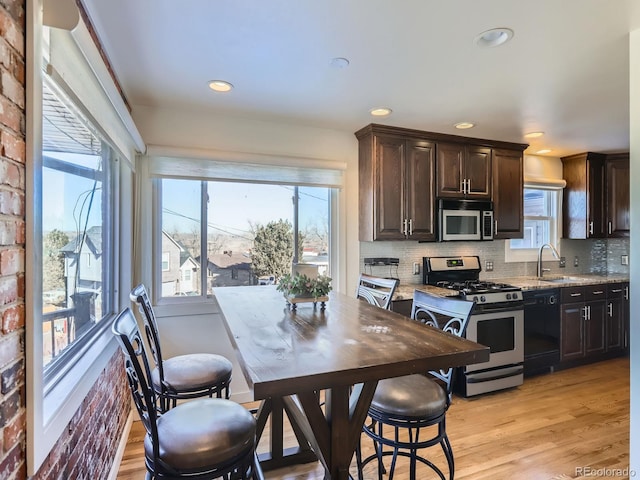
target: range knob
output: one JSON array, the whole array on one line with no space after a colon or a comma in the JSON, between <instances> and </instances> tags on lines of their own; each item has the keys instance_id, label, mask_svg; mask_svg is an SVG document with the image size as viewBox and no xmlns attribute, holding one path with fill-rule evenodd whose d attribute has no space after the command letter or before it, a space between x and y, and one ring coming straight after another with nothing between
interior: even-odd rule
<instances>
[{"instance_id":1,"label":"range knob","mask_svg":"<svg viewBox=\"0 0 640 480\"><path fill-rule=\"evenodd\" d=\"M518 298L518 293L516 292L515 291L512 295L512 299L515 300L519 299Z\"/></svg>"},{"instance_id":2,"label":"range knob","mask_svg":"<svg viewBox=\"0 0 640 480\"><path fill-rule=\"evenodd\" d=\"M480 299L481 302L485 302L486 301L486 297L485 296L481 296Z\"/></svg>"},{"instance_id":3,"label":"range knob","mask_svg":"<svg viewBox=\"0 0 640 480\"><path fill-rule=\"evenodd\" d=\"M475 296L471 299L475 302L478 302L478 298L479 297Z\"/></svg>"}]
</instances>

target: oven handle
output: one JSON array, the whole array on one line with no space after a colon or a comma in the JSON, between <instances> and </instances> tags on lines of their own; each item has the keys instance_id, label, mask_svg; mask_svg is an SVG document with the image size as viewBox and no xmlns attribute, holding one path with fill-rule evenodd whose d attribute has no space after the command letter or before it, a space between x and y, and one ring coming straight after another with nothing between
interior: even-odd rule
<instances>
[{"instance_id":1,"label":"oven handle","mask_svg":"<svg viewBox=\"0 0 640 480\"><path fill-rule=\"evenodd\" d=\"M467 383L480 383L487 382L510 377L518 375L523 374L524 370L524 366L515 366L515 367L504 369L500 369L500 371L494 375L490 375L491 372L474 373L471 375L467 374L466 379Z\"/></svg>"}]
</instances>

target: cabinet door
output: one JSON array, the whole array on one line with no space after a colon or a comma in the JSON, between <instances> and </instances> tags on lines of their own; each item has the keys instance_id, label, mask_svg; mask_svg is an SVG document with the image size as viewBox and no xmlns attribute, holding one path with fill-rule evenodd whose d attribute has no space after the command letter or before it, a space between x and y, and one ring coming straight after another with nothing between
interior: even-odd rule
<instances>
[{"instance_id":1,"label":"cabinet door","mask_svg":"<svg viewBox=\"0 0 640 480\"><path fill-rule=\"evenodd\" d=\"M392 240L405 238L404 231L404 221L407 217L404 207L405 192L404 190L406 169L405 164L405 139L389 136L377 136L375 140L376 187L375 212L375 240Z\"/></svg>"},{"instance_id":2,"label":"cabinet door","mask_svg":"<svg viewBox=\"0 0 640 480\"><path fill-rule=\"evenodd\" d=\"M601 353L605 352L605 331L606 319L605 315L606 309L606 302L603 300L587 302L585 306L587 310L587 317L585 321L585 355Z\"/></svg>"},{"instance_id":3,"label":"cabinet door","mask_svg":"<svg viewBox=\"0 0 640 480\"><path fill-rule=\"evenodd\" d=\"M436 170L437 172L437 193L439 197L459 197L463 196L463 182L465 151L464 145L442 143L438 143L436 148L437 162Z\"/></svg>"},{"instance_id":4,"label":"cabinet door","mask_svg":"<svg viewBox=\"0 0 640 480\"><path fill-rule=\"evenodd\" d=\"M492 184L491 180L492 166L492 153L491 148L467 146L466 151L466 157L464 165L464 177L467 182L467 189L466 198L490 199L492 192Z\"/></svg>"},{"instance_id":5,"label":"cabinet door","mask_svg":"<svg viewBox=\"0 0 640 480\"><path fill-rule=\"evenodd\" d=\"M614 351L621 350L623 347L624 320L623 311L623 298L608 299L607 308L606 337L606 347L607 351Z\"/></svg>"},{"instance_id":6,"label":"cabinet door","mask_svg":"<svg viewBox=\"0 0 640 480\"><path fill-rule=\"evenodd\" d=\"M409 141L407 145L407 194L408 238L415 240L436 240L435 229L435 165L434 144L426 141Z\"/></svg>"},{"instance_id":7,"label":"cabinet door","mask_svg":"<svg viewBox=\"0 0 640 480\"><path fill-rule=\"evenodd\" d=\"M607 223L605 205L606 200L605 196L606 192L606 170L604 161L601 159L589 159L587 163L588 191L588 238L605 238L607 235Z\"/></svg>"},{"instance_id":8,"label":"cabinet door","mask_svg":"<svg viewBox=\"0 0 640 480\"><path fill-rule=\"evenodd\" d=\"M584 336L584 303L574 303L572 304L563 304L561 307L561 361L567 361L584 357L584 344L583 340Z\"/></svg>"},{"instance_id":9,"label":"cabinet door","mask_svg":"<svg viewBox=\"0 0 640 480\"><path fill-rule=\"evenodd\" d=\"M629 237L630 231L630 174L629 159L627 155L626 158L607 159L606 165L607 191L607 232L609 237Z\"/></svg>"},{"instance_id":10,"label":"cabinet door","mask_svg":"<svg viewBox=\"0 0 640 480\"><path fill-rule=\"evenodd\" d=\"M494 230L494 239L523 238L523 159L521 151L503 150L494 150L492 159L493 167L492 175L495 231Z\"/></svg>"}]
</instances>

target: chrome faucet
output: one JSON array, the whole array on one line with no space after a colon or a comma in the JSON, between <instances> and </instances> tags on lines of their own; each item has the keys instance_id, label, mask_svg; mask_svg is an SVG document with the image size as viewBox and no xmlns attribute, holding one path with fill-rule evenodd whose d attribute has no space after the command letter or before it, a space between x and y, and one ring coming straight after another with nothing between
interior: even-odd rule
<instances>
[{"instance_id":1,"label":"chrome faucet","mask_svg":"<svg viewBox=\"0 0 640 480\"><path fill-rule=\"evenodd\" d=\"M540 248L538 253L537 268L537 277L542 279L544 271L548 271L551 269L546 269L542 268L542 253L544 248L547 247L551 249L553 255L556 259L560 260L560 255L556 249L553 245L549 243L544 243Z\"/></svg>"}]
</instances>

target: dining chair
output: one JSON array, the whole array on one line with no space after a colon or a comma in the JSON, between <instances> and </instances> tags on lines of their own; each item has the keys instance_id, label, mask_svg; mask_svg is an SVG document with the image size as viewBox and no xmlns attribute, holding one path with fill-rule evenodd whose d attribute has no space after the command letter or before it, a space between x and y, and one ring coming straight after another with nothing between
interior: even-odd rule
<instances>
[{"instance_id":1,"label":"dining chair","mask_svg":"<svg viewBox=\"0 0 640 480\"><path fill-rule=\"evenodd\" d=\"M176 406L178 400L206 397L229 398L232 369L232 363L222 355L207 353L194 353L179 355L166 359L162 356L160 336L155 315L144 284L140 284L133 289L130 294L131 301L136 303L143 318L145 332L155 364L150 376L154 388L160 397L160 404L163 411Z\"/></svg>"},{"instance_id":2,"label":"dining chair","mask_svg":"<svg viewBox=\"0 0 640 480\"><path fill-rule=\"evenodd\" d=\"M399 283L399 279L391 279L373 276L365 274L360 274L356 295L357 298L365 300L370 303L384 309L390 309L391 301L394 293Z\"/></svg>"},{"instance_id":3,"label":"dining chair","mask_svg":"<svg viewBox=\"0 0 640 480\"><path fill-rule=\"evenodd\" d=\"M148 382L152 369L137 322L130 308L125 308L114 320L112 331L118 340L124 355L124 364L128 381L135 406L146 431L144 441L145 465L147 470L146 479L179 479L206 480L219 478L249 480L263 480L263 475L255 453L256 443L256 423L252 414L242 406L230 400L218 398L203 398L183 403L167 411L161 410L157 391Z\"/></svg>"},{"instance_id":4,"label":"dining chair","mask_svg":"<svg viewBox=\"0 0 640 480\"><path fill-rule=\"evenodd\" d=\"M383 461L384 457L391 456L388 480L393 478L398 457L409 457L409 480L415 480L417 462L421 462L434 470L441 480L446 480L441 469L425 457L418 455L419 450L439 444L443 450L448 466L450 480L454 479L454 461L453 452L446 432L445 417L451 403L452 385L454 368L428 372L428 375L417 374L381 380L378 384L362 431L373 440L374 453L362 460L360 446L356 452L359 480L363 478L362 473L364 466L376 459L378 464L378 476L380 480L386 471ZM459 337L463 336L474 305L471 301L433 295L416 289L413 300L411 318L424 324L429 328L439 328L446 332ZM388 451L383 447L392 447Z\"/></svg>"}]
</instances>

